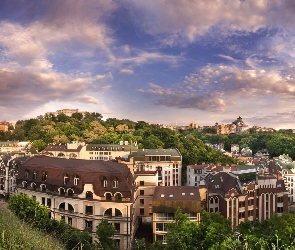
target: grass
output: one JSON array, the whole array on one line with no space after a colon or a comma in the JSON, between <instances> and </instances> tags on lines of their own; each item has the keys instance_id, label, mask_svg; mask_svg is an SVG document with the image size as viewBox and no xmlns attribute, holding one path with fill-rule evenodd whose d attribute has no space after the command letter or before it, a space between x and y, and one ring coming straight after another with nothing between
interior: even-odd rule
<instances>
[{"instance_id":1,"label":"grass","mask_svg":"<svg viewBox=\"0 0 295 250\"><path fill-rule=\"evenodd\" d=\"M48 235L36 230L32 228L28 225L21 221L12 213L8 209L4 208L0 208L0 250L66 250L59 242Z\"/></svg>"}]
</instances>

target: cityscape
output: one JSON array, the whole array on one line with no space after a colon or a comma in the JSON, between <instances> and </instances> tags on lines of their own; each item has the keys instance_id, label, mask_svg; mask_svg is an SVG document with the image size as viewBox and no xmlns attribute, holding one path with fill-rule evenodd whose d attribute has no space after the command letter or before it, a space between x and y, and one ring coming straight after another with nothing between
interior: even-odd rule
<instances>
[{"instance_id":1,"label":"cityscape","mask_svg":"<svg viewBox=\"0 0 295 250\"><path fill-rule=\"evenodd\" d=\"M295 0L179 0L175 1L159 0L140 1L136 0L0 0L0 249L65 250L230 250L271 250L295 249L295 105L293 101L295 94Z\"/></svg>"},{"instance_id":2,"label":"cityscape","mask_svg":"<svg viewBox=\"0 0 295 250\"><path fill-rule=\"evenodd\" d=\"M47 134L54 131L57 125L76 123L77 127L88 119L89 124L95 124L96 138L91 142L82 139L78 141L69 141L70 138L78 138L77 135L70 135L67 143L54 143L55 138L61 139L61 135L50 139L53 142L46 144L43 138L47 138L46 134L32 141L0 141L1 166L0 171L0 195L6 200L15 194L26 194L49 209L51 219L64 221L71 226L80 230L89 232L93 239L96 239L96 229L103 219L107 219L115 229L113 237L115 249L132 249L137 239L145 238L148 244L155 242L167 243L168 224L174 221L175 212L179 209L188 215L189 220L198 224L202 222L202 212L219 213L230 222L231 228L237 228L241 223L261 221L292 211L295 200L295 163L289 155L284 154L273 157L273 152L269 153L267 149L254 150L249 147L240 148L239 143L231 144L228 152L224 141L214 143L195 141L187 151L174 147L168 148L162 147L146 148L143 141L121 140L116 143L98 143L111 133L125 136L140 131L154 129L153 135L160 132L183 137L186 142L189 135L195 134L212 136L252 136L256 134L267 134L285 133L293 135L293 130L277 132L273 129L260 128L256 126L250 129L240 116L230 124L200 127L194 122L185 127L168 127L158 124L149 124L142 121L134 122L127 120L108 119L104 121L99 113L80 112L76 109L64 109L42 115L30 120L17 122L14 128L10 122L1 122L2 134L19 134L19 127L26 127L28 123L35 124L28 128L33 131L38 124L52 124L51 129L47 125L43 125ZM199 157L188 161L189 155L196 146L207 150L204 155L216 153L210 163L207 157L202 163ZM118 122L116 127L108 127L111 123ZM45 144L40 148L40 140Z\"/></svg>"}]
</instances>

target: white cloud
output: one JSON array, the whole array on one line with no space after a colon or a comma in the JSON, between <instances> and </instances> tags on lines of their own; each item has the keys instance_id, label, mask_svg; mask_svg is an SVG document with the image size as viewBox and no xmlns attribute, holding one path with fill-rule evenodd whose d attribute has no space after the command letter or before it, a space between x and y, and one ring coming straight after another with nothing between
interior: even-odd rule
<instances>
[{"instance_id":1,"label":"white cloud","mask_svg":"<svg viewBox=\"0 0 295 250\"><path fill-rule=\"evenodd\" d=\"M130 69L122 69L121 68L120 73L127 74L134 74L134 71Z\"/></svg>"}]
</instances>

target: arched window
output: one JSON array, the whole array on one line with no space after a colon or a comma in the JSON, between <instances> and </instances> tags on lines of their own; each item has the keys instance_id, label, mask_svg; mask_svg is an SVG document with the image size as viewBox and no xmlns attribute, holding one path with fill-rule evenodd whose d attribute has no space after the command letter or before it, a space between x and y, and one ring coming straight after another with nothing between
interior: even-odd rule
<instances>
[{"instance_id":1,"label":"arched window","mask_svg":"<svg viewBox=\"0 0 295 250\"><path fill-rule=\"evenodd\" d=\"M0 190L4 190L4 185L1 184L0 186Z\"/></svg>"},{"instance_id":2,"label":"arched window","mask_svg":"<svg viewBox=\"0 0 295 250\"><path fill-rule=\"evenodd\" d=\"M70 213L74 213L74 207L70 204L68 204L68 210Z\"/></svg>"},{"instance_id":3,"label":"arched window","mask_svg":"<svg viewBox=\"0 0 295 250\"><path fill-rule=\"evenodd\" d=\"M61 187L59 189L59 193L60 195L64 195L65 193L65 189Z\"/></svg>"},{"instance_id":4,"label":"arched window","mask_svg":"<svg viewBox=\"0 0 295 250\"><path fill-rule=\"evenodd\" d=\"M46 185L45 184L41 184L40 187L42 192L46 192Z\"/></svg>"},{"instance_id":5,"label":"arched window","mask_svg":"<svg viewBox=\"0 0 295 250\"><path fill-rule=\"evenodd\" d=\"M33 179L36 180L37 178L37 171L34 171L33 174Z\"/></svg>"},{"instance_id":6,"label":"arched window","mask_svg":"<svg viewBox=\"0 0 295 250\"><path fill-rule=\"evenodd\" d=\"M93 193L91 191L87 191L86 194L86 199L93 199Z\"/></svg>"},{"instance_id":7,"label":"arched window","mask_svg":"<svg viewBox=\"0 0 295 250\"><path fill-rule=\"evenodd\" d=\"M107 180L105 176L103 176L102 181L102 187L107 187Z\"/></svg>"},{"instance_id":8,"label":"arched window","mask_svg":"<svg viewBox=\"0 0 295 250\"><path fill-rule=\"evenodd\" d=\"M32 186L33 190L36 190L36 185L33 181L33 183L31 183L31 188Z\"/></svg>"},{"instance_id":9,"label":"arched window","mask_svg":"<svg viewBox=\"0 0 295 250\"><path fill-rule=\"evenodd\" d=\"M47 175L46 171L43 171L42 174L42 180L41 178L42 181L46 181L47 177Z\"/></svg>"},{"instance_id":10,"label":"arched window","mask_svg":"<svg viewBox=\"0 0 295 250\"><path fill-rule=\"evenodd\" d=\"M76 159L77 158L77 154L73 153L72 152L69 156L69 158L73 158Z\"/></svg>"},{"instance_id":11,"label":"arched window","mask_svg":"<svg viewBox=\"0 0 295 250\"><path fill-rule=\"evenodd\" d=\"M65 202L64 202L60 204L59 207L59 211L60 211L64 212L65 210Z\"/></svg>"},{"instance_id":12,"label":"arched window","mask_svg":"<svg viewBox=\"0 0 295 250\"><path fill-rule=\"evenodd\" d=\"M219 201L218 197L215 197L215 203L218 204L219 202Z\"/></svg>"},{"instance_id":13,"label":"arched window","mask_svg":"<svg viewBox=\"0 0 295 250\"><path fill-rule=\"evenodd\" d=\"M73 189L69 188L67 191L68 196L71 196L69 197L73 196L74 192Z\"/></svg>"},{"instance_id":14,"label":"arched window","mask_svg":"<svg viewBox=\"0 0 295 250\"><path fill-rule=\"evenodd\" d=\"M22 184L23 187L26 188L27 188L27 184L28 185L26 181L23 181Z\"/></svg>"},{"instance_id":15,"label":"arched window","mask_svg":"<svg viewBox=\"0 0 295 250\"><path fill-rule=\"evenodd\" d=\"M59 153L57 156L57 157L64 158L66 156L62 153Z\"/></svg>"},{"instance_id":16,"label":"arched window","mask_svg":"<svg viewBox=\"0 0 295 250\"><path fill-rule=\"evenodd\" d=\"M106 210L104 214L104 217L111 217L112 215L112 208L110 208Z\"/></svg>"},{"instance_id":17,"label":"arched window","mask_svg":"<svg viewBox=\"0 0 295 250\"><path fill-rule=\"evenodd\" d=\"M77 175L75 175L74 180L74 185L78 185L79 183L79 176Z\"/></svg>"},{"instance_id":18,"label":"arched window","mask_svg":"<svg viewBox=\"0 0 295 250\"><path fill-rule=\"evenodd\" d=\"M113 188L118 188L118 179L116 178L114 178L112 182Z\"/></svg>"},{"instance_id":19,"label":"arched window","mask_svg":"<svg viewBox=\"0 0 295 250\"><path fill-rule=\"evenodd\" d=\"M111 201L112 199L112 194L110 193L106 193L105 196L107 201Z\"/></svg>"},{"instance_id":20,"label":"arched window","mask_svg":"<svg viewBox=\"0 0 295 250\"><path fill-rule=\"evenodd\" d=\"M118 201L122 201L122 197L121 193L116 193L115 196L115 200Z\"/></svg>"},{"instance_id":21,"label":"arched window","mask_svg":"<svg viewBox=\"0 0 295 250\"><path fill-rule=\"evenodd\" d=\"M25 171L25 178L28 179L29 177L30 172L29 171L27 168Z\"/></svg>"},{"instance_id":22,"label":"arched window","mask_svg":"<svg viewBox=\"0 0 295 250\"><path fill-rule=\"evenodd\" d=\"M115 216L118 217L122 217L122 213L119 209L115 208Z\"/></svg>"},{"instance_id":23,"label":"arched window","mask_svg":"<svg viewBox=\"0 0 295 250\"><path fill-rule=\"evenodd\" d=\"M67 184L69 181L69 176L70 175L66 174L64 176L64 184Z\"/></svg>"}]
</instances>

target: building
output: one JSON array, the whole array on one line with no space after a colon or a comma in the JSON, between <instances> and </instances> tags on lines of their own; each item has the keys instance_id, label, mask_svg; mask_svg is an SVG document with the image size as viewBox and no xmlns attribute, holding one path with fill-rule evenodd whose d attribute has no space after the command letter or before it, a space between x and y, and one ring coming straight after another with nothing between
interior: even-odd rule
<instances>
[{"instance_id":1,"label":"building","mask_svg":"<svg viewBox=\"0 0 295 250\"><path fill-rule=\"evenodd\" d=\"M0 142L0 152L3 153L35 153L36 150L32 147L30 142L9 141L4 141L6 142Z\"/></svg>"},{"instance_id":2,"label":"building","mask_svg":"<svg viewBox=\"0 0 295 250\"><path fill-rule=\"evenodd\" d=\"M177 149L138 149L137 152L130 153L130 162L129 166L134 171L130 170L134 173L144 171L158 171L158 186L181 186L181 177L182 157L180 153Z\"/></svg>"},{"instance_id":3,"label":"building","mask_svg":"<svg viewBox=\"0 0 295 250\"><path fill-rule=\"evenodd\" d=\"M136 152L138 148L137 144L129 144L127 140L126 142L121 141L120 144L86 144L82 142L77 142L73 141L75 142L68 143L64 145L49 145L43 150L43 154L50 156L62 158L73 158L77 159L98 160L102 160L106 161L113 160L117 158L128 158L131 152Z\"/></svg>"},{"instance_id":4,"label":"building","mask_svg":"<svg viewBox=\"0 0 295 250\"><path fill-rule=\"evenodd\" d=\"M183 212L188 214L190 220L199 223L201 220L201 212L206 209L206 188L191 187L183 186L179 187L179 186L160 187L158 186L155 190L152 203L153 221L153 237L154 241L160 241L165 244L166 242L167 224L173 222L175 213L179 207Z\"/></svg>"},{"instance_id":5,"label":"building","mask_svg":"<svg viewBox=\"0 0 295 250\"><path fill-rule=\"evenodd\" d=\"M51 217L58 220L63 219L69 224L78 229L88 231L95 239L95 233L96 227L102 219L107 219L116 229L114 236L117 249L130 249L133 238L134 230L132 226L133 210L134 183L132 174L126 165L120 163L108 161L98 161L58 158L43 156L35 156L24 162L19 169L17 179L17 193L25 193L42 204L48 206L51 212Z\"/></svg>"},{"instance_id":6,"label":"building","mask_svg":"<svg viewBox=\"0 0 295 250\"><path fill-rule=\"evenodd\" d=\"M56 116L60 114L65 114L63 115L70 116L71 118L72 114L76 113L80 113L84 116L86 112L81 112L77 109L61 109L63 110L58 110L55 112L47 112L46 111L45 116L49 116L52 115Z\"/></svg>"},{"instance_id":7,"label":"building","mask_svg":"<svg viewBox=\"0 0 295 250\"><path fill-rule=\"evenodd\" d=\"M233 228L237 226L242 222L246 220L252 221L259 220L259 221L267 219L274 215L275 213L280 214L284 212L288 212L288 192L282 179L277 179L276 174L269 174L268 171L260 171L256 177L256 181L253 182L249 181L242 182L235 174L222 172L207 175L205 179L207 190L207 206L209 212L220 212L222 215L231 220Z\"/></svg>"},{"instance_id":8,"label":"building","mask_svg":"<svg viewBox=\"0 0 295 250\"><path fill-rule=\"evenodd\" d=\"M6 132L7 130L8 132L9 126L13 125L10 123L5 121L1 121L3 122L0 122L0 131Z\"/></svg>"}]
</instances>

